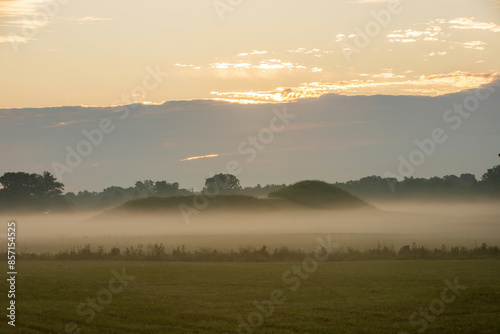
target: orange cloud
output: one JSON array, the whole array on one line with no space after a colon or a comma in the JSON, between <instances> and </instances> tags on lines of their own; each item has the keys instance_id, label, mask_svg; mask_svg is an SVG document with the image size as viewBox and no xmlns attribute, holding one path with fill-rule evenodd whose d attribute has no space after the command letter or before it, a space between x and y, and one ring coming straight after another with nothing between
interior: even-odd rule
<instances>
[{"instance_id":1,"label":"orange cloud","mask_svg":"<svg viewBox=\"0 0 500 334\"><path fill-rule=\"evenodd\" d=\"M362 74L367 80L357 80L341 81L333 83L324 83L318 82L306 83L298 87L284 88L279 87L271 91L229 92L211 92L215 96L214 100L245 104L272 103L284 103L306 98L317 98L326 94L361 95L389 94L394 95L427 95L434 96L457 92L469 88L476 88L494 81L500 77L500 73L472 73L458 71L450 73L416 77L402 81L405 76L395 75L391 73L373 74Z\"/></svg>"},{"instance_id":2,"label":"orange cloud","mask_svg":"<svg viewBox=\"0 0 500 334\"><path fill-rule=\"evenodd\" d=\"M205 158L219 157L221 155L219 154L210 154L212 155L197 156L186 158L178 161L188 161L200 159Z\"/></svg>"}]
</instances>

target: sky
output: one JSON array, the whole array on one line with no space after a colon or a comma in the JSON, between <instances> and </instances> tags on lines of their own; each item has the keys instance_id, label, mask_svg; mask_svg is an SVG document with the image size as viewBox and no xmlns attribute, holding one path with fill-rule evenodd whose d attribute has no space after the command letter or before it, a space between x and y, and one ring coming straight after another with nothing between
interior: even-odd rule
<instances>
[{"instance_id":1,"label":"sky","mask_svg":"<svg viewBox=\"0 0 500 334\"><path fill-rule=\"evenodd\" d=\"M121 0L0 0L0 174L8 171L51 172L64 182L68 191L99 190L111 185L130 186L137 180L150 179L181 183L181 187L201 189L206 178L231 166L244 185L293 182L305 179L319 179L331 182L344 181L370 175L427 177L471 172L479 176L498 162L499 123L497 86L500 78L500 2L491 0L335 0L254 0L250 1L202 0L137 1ZM430 137L435 146L430 153L415 143L428 143ZM454 107L467 105L473 112L459 111ZM475 89L481 88L483 98L477 98ZM68 160L71 149L79 155Z\"/></svg>"},{"instance_id":2,"label":"sky","mask_svg":"<svg viewBox=\"0 0 500 334\"><path fill-rule=\"evenodd\" d=\"M332 93L351 95L365 94L418 95L433 96L462 90L490 82L499 72L500 3L492 0L402 0L396 4L382 0L256 0L248 1L206 0L133 1L127 0L0 0L0 107L9 108L67 106L106 106L125 103L120 97L125 93L134 101L161 103L172 100L219 99L241 103L282 102ZM132 89L142 82L146 68L158 68L169 76L159 85L146 91Z\"/></svg>"},{"instance_id":3,"label":"sky","mask_svg":"<svg viewBox=\"0 0 500 334\"><path fill-rule=\"evenodd\" d=\"M443 176L452 174L473 173L479 178L490 168L499 164L498 151L500 140L500 80L493 85L482 89L433 97L417 96L347 96L332 94L286 103L264 104L238 104L221 101L200 100L167 102L161 105L135 105L114 108L66 107L28 109L0 109L0 174L8 171L51 172L66 185L66 191L94 190L99 191L110 186L130 187L138 180L179 182L181 187L201 190L206 179L220 172L236 175L243 186L291 183L309 179L337 182L352 180L371 175L401 178Z\"/></svg>"}]
</instances>

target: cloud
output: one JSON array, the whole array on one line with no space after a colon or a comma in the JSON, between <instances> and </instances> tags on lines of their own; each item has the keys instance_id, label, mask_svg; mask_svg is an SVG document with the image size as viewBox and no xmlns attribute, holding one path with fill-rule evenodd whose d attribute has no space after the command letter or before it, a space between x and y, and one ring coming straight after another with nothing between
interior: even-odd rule
<instances>
[{"instance_id":1,"label":"cloud","mask_svg":"<svg viewBox=\"0 0 500 334\"><path fill-rule=\"evenodd\" d=\"M457 18L449 20L443 19L438 19L425 23L414 24L414 26L425 26L425 28L417 29L396 30L392 31L386 35L389 43L414 43L420 41L434 42L444 40L451 35L446 33L445 34L445 29L448 33L450 29L459 30L465 30L472 29L493 32L500 32L500 26L494 23L481 22L475 21L474 17L469 18ZM469 49L483 50L482 44L477 45L462 43L461 45L454 43ZM337 35L337 42L354 37L354 35L346 36L342 34Z\"/></svg>"},{"instance_id":2,"label":"cloud","mask_svg":"<svg viewBox=\"0 0 500 334\"><path fill-rule=\"evenodd\" d=\"M188 70L200 70L211 71L217 75L226 76L244 77L249 76L253 74L258 76L267 75L271 72L280 71L306 71L314 73L322 72L324 69L317 67L307 67L298 63L280 60L282 59L270 58L272 59L265 59L255 62L250 60L246 61L230 62L221 62L211 63L205 66L201 66L192 64L184 64L176 63L175 66Z\"/></svg>"},{"instance_id":3,"label":"cloud","mask_svg":"<svg viewBox=\"0 0 500 334\"><path fill-rule=\"evenodd\" d=\"M442 56L444 56L448 53L445 51L443 52L433 52L429 53L426 57Z\"/></svg>"},{"instance_id":4,"label":"cloud","mask_svg":"<svg viewBox=\"0 0 500 334\"><path fill-rule=\"evenodd\" d=\"M241 53L237 55L240 56L247 56L251 55L266 54L269 52L267 51L262 51L254 50L251 52L245 53Z\"/></svg>"},{"instance_id":5,"label":"cloud","mask_svg":"<svg viewBox=\"0 0 500 334\"><path fill-rule=\"evenodd\" d=\"M0 2L0 17L13 17L30 16L34 15L44 7L42 6L52 0L4 0Z\"/></svg>"},{"instance_id":6,"label":"cloud","mask_svg":"<svg viewBox=\"0 0 500 334\"><path fill-rule=\"evenodd\" d=\"M6 36L0 36L0 43L12 43L16 44L21 43L27 43L30 39L26 37L14 35L10 35Z\"/></svg>"},{"instance_id":7,"label":"cloud","mask_svg":"<svg viewBox=\"0 0 500 334\"><path fill-rule=\"evenodd\" d=\"M307 55L312 55L312 56L320 58L325 54L335 53L337 51L331 50L322 50L318 48L308 49L304 48L300 47L302 48L292 49L288 49L287 52L291 53Z\"/></svg>"},{"instance_id":8,"label":"cloud","mask_svg":"<svg viewBox=\"0 0 500 334\"><path fill-rule=\"evenodd\" d=\"M388 70L388 71L376 74L372 74L371 77L372 78L383 78L387 79L392 78L403 78L406 76L402 75L396 75L396 74L391 71L393 70ZM366 76L365 74L364 76ZM368 76L370 76L369 74Z\"/></svg>"},{"instance_id":9,"label":"cloud","mask_svg":"<svg viewBox=\"0 0 500 334\"><path fill-rule=\"evenodd\" d=\"M58 123L45 126L42 128L52 128L65 126L73 124L82 123L80 122L85 122L88 120L74 120L70 121L58 122Z\"/></svg>"},{"instance_id":10,"label":"cloud","mask_svg":"<svg viewBox=\"0 0 500 334\"><path fill-rule=\"evenodd\" d=\"M288 52L293 53L302 53L307 54L318 53L322 52L322 50L317 48L311 49L309 50L305 48L297 48L299 49L291 50L287 50Z\"/></svg>"},{"instance_id":11,"label":"cloud","mask_svg":"<svg viewBox=\"0 0 500 334\"><path fill-rule=\"evenodd\" d=\"M175 63L174 65L178 67L189 68L191 68L199 70L202 68L200 66L196 66L192 64L185 64Z\"/></svg>"},{"instance_id":12,"label":"cloud","mask_svg":"<svg viewBox=\"0 0 500 334\"><path fill-rule=\"evenodd\" d=\"M458 18L451 20L447 21L447 23L451 24L450 29L468 29L485 30L493 32L500 32L500 26L494 23L480 22L474 21L474 17L469 18Z\"/></svg>"},{"instance_id":13,"label":"cloud","mask_svg":"<svg viewBox=\"0 0 500 334\"><path fill-rule=\"evenodd\" d=\"M54 13L55 9L49 4L52 0L5 0L0 2L0 19L5 27L6 26L19 28L28 27L32 27L41 28L48 24ZM24 43L29 39L25 39Z\"/></svg>"},{"instance_id":14,"label":"cloud","mask_svg":"<svg viewBox=\"0 0 500 334\"><path fill-rule=\"evenodd\" d=\"M298 63L285 62L279 59L266 59L268 60L263 60L258 63L241 62L239 63L215 63L209 64L209 68L214 69L241 69L239 68L246 69L274 70L291 69L304 69L307 67L297 64Z\"/></svg>"},{"instance_id":15,"label":"cloud","mask_svg":"<svg viewBox=\"0 0 500 334\"><path fill-rule=\"evenodd\" d=\"M318 82L306 83L298 87L284 88L280 87L270 91L230 92L212 92L214 99L228 102L245 104L278 103L289 102L307 98L317 98L327 94L360 95L375 95L382 94L411 95L434 96L457 92L465 89L476 88L494 81L500 77L500 73L470 73L458 71L445 74L439 74L410 78L406 80L400 80L403 76L388 72L377 74L362 74L379 80L370 79L341 81L334 83L324 83Z\"/></svg>"},{"instance_id":16,"label":"cloud","mask_svg":"<svg viewBox=\"0 0 500 334\"><path fill-rule=\"evenodd\" d=\"M316 99L300 100L287 106L288 113L298 115L288 126L300 128L288 133L288 127L265 149L273 152L259 152L259 156L249 165L245 166L248 156L234 153L225 157L207 158L178 162L186 158L235 151L241 142L268 125L274 109L283 110L281 105L237 105L205 100L168 102L160 106L146 106L136 109L132 122L120 123L117 115L101 108L85 108L69 107L30 109L0 109L0 138L1 173L29 168L34 172L51 171L51 161L64 162L67 144L73 147L84 138L81 130L96 127L103 117L110 117L119 128L73 172L64 175L64 184L74 189L100 190L113 177L115 183L125 186L134 183L138 177L162 180L168 164L168 173L185 188L203 187L204 178L212 171L222 170L230 160L237 160L252 173L242 173L240 179L243 184L272 183L289 183L311 177L333 181L339 178L351 179L383 172L398 165L398 155L415 149L414 140L426 138L437 126L451 131L451 124L443 122L443 112L465 98L466 94L445 95L437 97L388 96L356 97L332 95ZM429 161L432 174L456 173L449 170L448 166L458 166L458 173L465 169L472 173L482 173L489 163L484 157L484 152L494 151L498 141L492 140L491 135L498 132L500 117L498 110L500 92L498 88L488 100L481 102L481 112L472 115L465 130L439 152L446 160ZM90 123L56 128L48 131L40 126L90 118ZM448 76L459 77L456 73L436 75L435 80L448 80ZM167 142L177 143L176 149L162 149L160 145ZM471 152L467 157L457 162L457 152ZM407 88L420 90L433 88L414 85ZM395 91L393 86L387 86L387 91ZM285 178L282 166L288 167ZM189 124L188 130L178 124ZM322 124L335 126L321 128ZM95 163L101 163L98 167L90 166ZM147 132L147 136L134 135Z\"/></svg>"},{"instance_id":17,"label":"cloud","mask_svg":"<svg viewBox=\"0 0 500 334\"><path fill-rule=\"evenodd\" d=\"M85 17L74 19L69 19L70 21L74 21L80 23L80 24L85 23L91 22L106 21L112 20L112 18L102 18L90 16L86 17Z\"/></svg>"},{"instance_id":18,"label":"cloud","mask_svg":"<svg viewBox=\"0 0 500 334\"><path fill-rule=\"evenodd\" d=\"M424 30L413 30L415 29L397 30L393 31L386 35L388 39L389 43L411 43L419 41L438 41L441 34L442 36L442 31L441 27L433 25L429 27Z\"/></svg>"},{"instance_id":19,"label":"cloud","mask_svg":"<svg viewBox=\"0 0 500 334\"><path fill-rule=\"evenodd\" d=\"M2 22L2 26L15 28L19 30L22 28L39 29L54 21L69 21L76 22L80 24L94 22L111 20L111 18L101 18L90 16L78 18L55 18L59 11L61 4L55 5L54 0L0 0L0 19ZM0 43L4 42L25 43L34 38L27 38L25 31L20 31L23 38L11 33L7 36L1 36Z\"/></svg>"},{"instance_id":20,"label":"cloud","mask_svg":"<svg viewBox=\"0 0 500 334\"><path fill-rule=\"evenodd\" d=\"M211 155L207 155L199 156L189 157L184 159L178 160L182 162L184 161L188 161L207 158L218 157L222 155L220 154L209 154Z\"/></svg>"},{"instance_id":21,"label":"cloud","mask_svg":"<svg viewBox=\"0 0 500 334\"><path fill-rule=\"evenodd\" d=\"M483 50L485 49L484 45L487 45L487 43L480 41L473 41L469 42L464 42L462 43L458 42L454 44L463 47L467 49L479 50Z\"/></svg>"}]
</instances>

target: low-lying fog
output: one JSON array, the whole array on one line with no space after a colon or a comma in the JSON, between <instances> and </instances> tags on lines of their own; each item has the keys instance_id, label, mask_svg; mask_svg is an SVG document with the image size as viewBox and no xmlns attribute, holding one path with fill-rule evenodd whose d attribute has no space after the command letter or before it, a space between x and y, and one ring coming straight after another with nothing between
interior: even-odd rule
<instances>
[{"instance_id":1,"label":"low-lying fog","mask_svg":"<svg viewBox=\"0 0 500 334\"><path fill-rule=\"evenodd\" d=\"M192 216L188 225L179 214L145 214L103 215L99 212L89 213L1 216L1 221L17 220L17 252L56 252L79 247L89 243L94 247L101 244L107 249L114 246L126 247L158 242L166 245L168 249L183 245L189 250L207 247L223 250L252 246L259 248L265 245L271 249L284 246L294 249L311 250L315 245L316 236L323 234L332 234L332 239L343 246L363 249L376 247L377 243L397 248L415 242L426 247L457 246L473 247L485 242L492 245L500 245L500 204L491 202L453 202L445 203L393 202L373 202L380 211L299 211L263 214L202 212ZM2 244L6 240L5 233L1 239Z\"/></svg>"}]
</instances>

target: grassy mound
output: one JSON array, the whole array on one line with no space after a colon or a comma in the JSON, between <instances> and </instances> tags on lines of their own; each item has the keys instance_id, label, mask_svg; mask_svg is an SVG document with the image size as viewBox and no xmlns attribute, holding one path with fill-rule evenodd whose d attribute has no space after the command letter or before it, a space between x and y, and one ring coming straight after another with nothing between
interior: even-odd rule
<instances>
[{"instance_id":1,"label":"grassy mound","mask_svg":"<svg viewBox=\"0 0 500 334\"><path fill-rule=\"evenodd\" d=\"M282 198L307 207L322 209L341 209L366 208L373 208L371 205L352 195L350 193L335 186L321 181L303 181L271 193L269 195L270 198Z\"/></svg>"},{"instance_id":2,"label":"grassy mound","mask_svg":"<svg viewBox=\"0 0 500 334\"><path fill-rule=\"evenodd\" d=\"M205 205L205 198L193 196L178 196L174 197L167 197L163 198L157 197L142 198L129 201L116 208L114 211L142 211L151 212L177 210L181 204L193 207L195 202L200 206ZM271 206L266 202L252 196L234 195L219 195L208 200L206 208L208 210L254 210L269 209Z\"/></svg>"},{"instance_id":3,"label":"grassy mound","mask_svg":"<svg viewBox=\"0 0 500 334\"><path fill-rule=\"evenodd\" d=\"M269 198L261 199L252 196L236 195L219 195L212 198L197 196L155 197L142 198L129 201L111 211L116 213L121 212L146 212L150 213L164 211L179 211L179 205L185 205L191 207L204 207L204 210L211 211L233 211L244 212L249 211L253 212L275 210L292 210L308 208L313 209L339 209L372 208L372 206L352 195L348 192L330 184L319 181L303 181L269 194Z\"/></svg>"}]
</instances>

